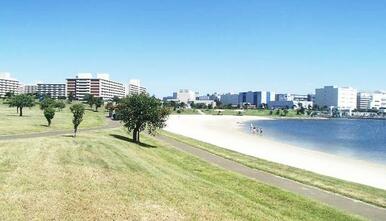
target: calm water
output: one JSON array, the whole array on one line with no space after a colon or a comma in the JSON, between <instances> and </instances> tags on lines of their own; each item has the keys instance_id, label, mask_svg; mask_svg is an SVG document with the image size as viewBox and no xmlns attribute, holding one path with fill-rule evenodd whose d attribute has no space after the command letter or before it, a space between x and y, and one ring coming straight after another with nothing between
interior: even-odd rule
<instances>
[{"instance_id":1,"label":"calm water","mask_svg":"<svg viewBox=\"0 0 386 221\"><path fill-rule=\"evenodd\" d=\"M380 163L386 164L386 120L350 120L334 119L332 120L276 120L256 121L252 122L255 126L263 128L264 132L264 136L306 148L313 149L325 152L342 155L354 158L367 160ZM245 126L249 128L250 122Z\"/></svg>"}]
</instances>

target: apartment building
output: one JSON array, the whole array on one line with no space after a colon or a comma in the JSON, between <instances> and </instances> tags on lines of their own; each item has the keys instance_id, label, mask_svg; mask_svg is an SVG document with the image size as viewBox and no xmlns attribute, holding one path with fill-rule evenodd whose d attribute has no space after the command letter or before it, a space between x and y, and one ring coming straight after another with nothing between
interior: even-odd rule
<instances>
[{"instance_id":1,"label":"apartment building","mask_svg":"<svg viewBox=\"0 0 386 221\"><path fill-rule=\"evenodd\" d=\"M41 83L37 84L37 91L36 91L39 96L48 96L52 98L57 99L62 97L66 97L66 84L54 83Z\"/></svg>"},{"instance_id":2,"label":"apartment building","mask_svg":"<svg viewBox=\"0 0 386 221\"><path fill-rule=\"evenodd\" d=\"M0 97L4 97L8 92L12 92L16 94L20 91L19 90L20 84L18 80L12 78L10 74L11 73L0 73Z\"/></svg>"},{"instance_id":3,"label":"apartment building","mask_svg":"<svg viewBox=\"0 0 386 221\"><path fill-rule=\"evenodd\" d=\"M131 95L136 94L147 93L147 92L146 88L141 86L140 80L134 79L130 80L128 86L126 90L126 95Z\"/></svg>"},{"instance_id":4,"label":"apartment building","mask_svg":"<svg viewBox=\"0 0 386 221\"><path fill-rule=\"evenodd\" d=\"M29 94L33 94L37 93L37 90L38 86L36 85L25 85L21 86L19 91L20 93Z\"/></svg>"},{"instance_id":5,"label":"apartment building","mask_svg":"<svg viewBox=\"0 0 386 221\"><path fill-rule=\"evenodd\" d=\"M125 96L125 86L121 83L110 80L108 74L97 74L95 79L91 73L80 73L74 78L70 78L65 81L67 81L66 86L66 91L68 97L71 93L74 98L78 100L82 100L86 94L91 94L97 97L101 97L105 100L109 100L116 96L121 98Z\"/></svg>"},{"instance_id":6,"label":"apartment building","mask_svg":"<svg viewBox=\"0 0 386 221\"><path fill-rule=\"evenodd\" d=\"M357 108L357 90L351 87L343 87L327 86L323 87L325 88L316 89L315 100L315 104L321 107L337 108L341 110L353 110Z\"/></svg>"}]
</instances>

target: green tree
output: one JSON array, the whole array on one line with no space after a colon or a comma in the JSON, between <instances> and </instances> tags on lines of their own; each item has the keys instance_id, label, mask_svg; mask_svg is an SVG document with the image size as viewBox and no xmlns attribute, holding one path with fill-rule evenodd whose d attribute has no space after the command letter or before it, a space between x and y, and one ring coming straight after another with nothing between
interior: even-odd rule
<instances>
[{"instance_id":1,"label":"green tree","mask_svg":"<svg viewBox=\"0 0 386 221\"><path fill-rule=\"evenodd\" d=\"M284 109L283 114L283 116L287 116L288 112L289 112L288 109Z\"/></svg>"},{"instance_id":2,"label":"green tree","mask_svg":"<svg viewBox=\"0 0 386 221\"><path fill-rule=\"evenodd\" d=\"M73 92L70 92L68 95L68 99L69 103L72 103L73 100L75 100L75 97Z\"/></svg>"},{"instance_id":3,"label":"green tree","mask_svg":"<svg viewBox=\"0 0 386 221\"><path fill-rule=\"evenodd\" d=\"M40 101L40 109L43 110L44 110L49 107L53 107L55 104L56 103L54 99L48 97L44 97L44 99Z\"/></svg>"},{"instance_id":4,"label":"green tree","mask_svg":"<svg viewBox=\"0 0 386 221\"><path fill-rule=\"evenodd\" d=\"M9 105L9 107L16 107L19 112L19 116L23 116L23 108L26 107L33 107L35 104L33 96L24 94L20 94L20 95L13 96L10 100Z\"/></svg>"},{"instance_id":5,"label":"green tree","mask_svg":"<svg viewBox=\"0 0 386 221\"><path fill-rule=\"evenodd\" d=\"M95 111L97 112L98 110L98 108L102 107L104 103L103 98L101 97L98 97L94 98Z\"/></svg>"},{"instance_id":6,"label":"green tree","mask_svg":"<svg viewBox=\"0 0 386 221\"><path fill-rule=\"evenodd\" d=\"M8 92L6 92L4 98L9 99L11 99L14 95L15 97L15 93L12 91Z\"/></svg>"},{"instance_id":7,"label":"green tree","mask_svg":"<svg viewBox=\"0 0 386 221\"><path fill-rule=\"evenodd\" d=\"M55 102L54 107L58 109L60 111L62 111L66 106L65 102L63 100L59 100Z\"/></svg>"},{"instance_id":8,"label":"green tree","mask_svg":"<svg viewBox=\"0 0 386 221\"><path fill-rule=\"evenodd\" d=\"M117 96L115 96L112 98L112 102L116 104L118 104L119 103L121 99Z\"/></svg>"},{"instance_id":9,"label":"green tree","mask_svg":"<svg viewBox=\"0 0 386 221\"><path fill-rule=\"evenodd\" d=\"M51 106L44 109L44 115L48 123L48 127L50 127L52 119L54 118L55 114L55 109Z\"/></svg>"},{"instance_id":10,"label":"green tree","mask_svg":"<svg viewBox=\"0 0 386 221\"><path fill-rule=\"evenodd\" d=\"M95 103L95 99L94 95L90 94L86 94L83 99L90 107L91 109Z\"/></svg>"},{"instance_id":11,"label":"green tree","mask_svg":"<svg viewBox=\"0 0 386 221\"><path fill-rule=\"evenodd\" d=\"M73 120L72 120L74 128L74 137L78 136L77 135L78 128L80 124L83 120L84 112L85 114L85 109L83 105L81 104L76 104L72 106L71 105L70 109L73 114Z\"/></svg>"},{"instance_id":12,"label":"green tree","mask_svg":"<svg viewBox=\"0 0 386 221\"><path fill-rule=\"evenodd\" d=\"M138 95L134 95L128 96L122 99L120 103L117 107L117 113L119 118L123 122L125 127L127 128L129 132L132 132L132 137L134 142L139 143L140 141L140 134L143 130L148 129L149 134L154 135L158 128L163 128L167 119L168 115L170 114L170 110L162 105L161 101L153 96L151 97L146 94L140 94Z\"/></svg>"}]
</instances>

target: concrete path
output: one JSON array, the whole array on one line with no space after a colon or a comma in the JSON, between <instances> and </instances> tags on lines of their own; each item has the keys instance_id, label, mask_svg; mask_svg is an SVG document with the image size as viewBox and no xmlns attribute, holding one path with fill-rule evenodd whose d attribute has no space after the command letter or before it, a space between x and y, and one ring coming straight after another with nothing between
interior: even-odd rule
<instances>
[{"instance_id":1,"label":"concrete path","mask_svg":"<svg viewBox=\"0 0 386 221\"><path fill-rule=\"evenodd\" d=\"M197 112L201 115L206 115L202 110L198 109L197 108Z\"/></svg>"},{"instance_id":2,"label":"concrete path","mask_svg":"<svg viewBox=\"0 0 386 221\"><path fill-rule=\"evenodd\" d=\"M256 170L243 165L208 152L204 150L193 147L165 136L160 135L156 138L173 147L198 157L205 161L230 171L238 173L275 187L303 196L310 199L324 203L339 210L358 215L370 220L381 221L386 221L386 209L355 200L336 194L303 184L268 173Z\"/></svg>"},{"instance_id":3,"label":"concrete path","mask_svg":"<svg viewBox=\"0 0 386 221\"><path fill-rule=\"evenodd\" d=\"M27 134L7 135L0 135L0 141L5 140L24 139L32 138L45 137L57 136L69 134L73 134L73 130L62 130L60 131L53 131L34 133ZM79 131L78 129L78 133L89 131L95 131L99 130L116 128L120 126L120 125L119 121L117 121L107 120L107 125L99 127L82 129L80 125Z\"/></svg>"}]
</instances>

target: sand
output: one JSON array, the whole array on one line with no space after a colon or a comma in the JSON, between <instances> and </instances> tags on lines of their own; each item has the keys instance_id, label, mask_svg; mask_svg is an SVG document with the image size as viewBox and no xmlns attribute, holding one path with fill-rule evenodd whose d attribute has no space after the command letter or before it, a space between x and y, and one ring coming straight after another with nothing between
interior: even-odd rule
<instances>
[{"instance_id":1,"label":"sand","mask_svg":"<svg viewBox=\"0 0 386 221\"><path fill-rule=\"evenodd\" d=\"M386 165L369 162L331 154L303 148L288 144L282 141L277 141L254 135L249 134L243 131L242 127L244 123L254 120L271 120L271 118L243 116L223 116L201 115L171 115L164 130L199 140L248 155L275 162L310 171L320 174L379 188L386 190Z\"/></svg>"}]
</instances>

